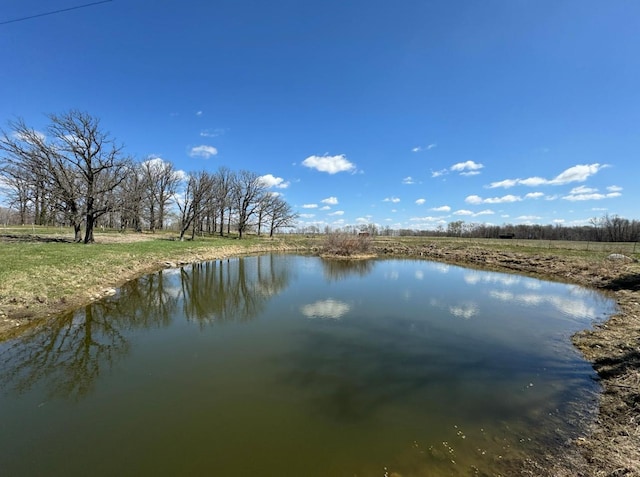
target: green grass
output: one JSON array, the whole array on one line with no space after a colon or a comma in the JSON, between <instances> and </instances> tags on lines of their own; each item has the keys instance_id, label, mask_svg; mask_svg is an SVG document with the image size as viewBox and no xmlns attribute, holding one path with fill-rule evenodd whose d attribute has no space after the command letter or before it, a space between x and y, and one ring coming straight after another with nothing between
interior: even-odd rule
<instances>
[{"instance_id":1,"label":"green grass","mask_svg":"<svg viewBox=\"0 0 640 477\"><path fill-rule=\"evenodd\" d=\"M106 283L119 283L125 278L135 275L139 271L150 270L163 261L190 261L197 260L199 256L207 256L219 249L232 245L241 250L250 248L260 242L256 239L249 239L241 241L217 238L208 238L183 242L163 239L122 243L99 243L101 237L97 236L98 243L89 245L69 243L17 242L0 242L0 304L28 302L54 302L101 287Z\"/></svg>"}]
</instances>

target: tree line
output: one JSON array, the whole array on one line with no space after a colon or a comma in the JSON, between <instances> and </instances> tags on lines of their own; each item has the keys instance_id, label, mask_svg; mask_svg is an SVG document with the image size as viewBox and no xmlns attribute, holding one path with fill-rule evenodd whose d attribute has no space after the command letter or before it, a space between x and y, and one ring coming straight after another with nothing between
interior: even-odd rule
<instances>
[{"instance_id":1,"label":"tree line","mask_svg":"<svg viewBox=\"0 0 640 477\"><path fill-rule=\"evenodd\" d=\"M589 225L568 226L560 224L553 225L523 224L514 225L510 224L496 225L480 223L470 223L459 220L451 222L444 226L439 226L435 229L427 230L407 229L403 228L395 229L388 226L379 227L375 224L348 225L335 229L327 225L323 228L313 224L300 226L294 230L298 233L308 235L340 233L351 235L412 237L443 237L528 239L599 242L640 242L640 220L631 220L614 215L607 215L589 219Z\"/></svg>"},{"instance_id":2,"label":"tree line","mask_svg":"<svg viewBox=\"0 0 640 477\"><path fill-rule=\"evenodd\" d=\"M206 171L184 173L175 169L173 163L157 158L137 161L125 154L123 146L101 128L99 119L83 111L72 110L66 113L47 115L50 121L44 132L31 128L21 119L9 121L9 130L0 133L0 184L6 192L10 208L16 211L20 224L72 226L76 242L91 243L96 225L112 228L155 231L165 229L169 218L175 217L181 240L190 234L192 240L199 234L230 234L232 229L241 238L250 229L255 228L259 235L266 229L271 237L278 229L292 226L297 218L290 205L280 196L269 191L268 186L257 173L245 170L237 171L222 166L214 173Z\"/></svg>"}]
</instances>

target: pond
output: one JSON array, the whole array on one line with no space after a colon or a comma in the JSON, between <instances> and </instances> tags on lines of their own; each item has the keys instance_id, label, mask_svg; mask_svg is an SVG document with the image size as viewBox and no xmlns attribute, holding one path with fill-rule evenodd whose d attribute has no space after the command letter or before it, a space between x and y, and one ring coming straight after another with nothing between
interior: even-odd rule
<instances>
[{"instance_id":1,"label":"pond","mask_svg":"<svg viewBox=\"0 0 640 477\"><path fill-rule=\"evenodd\" d=\"M419 260L333 261L294 255L266 255L201 263L154 273L127 284L114 296L89 305L19 339L0 344L0 459L3 475L92 476L135 475L310 476L465 475L500 472L527 455L576 438L595 411L598 387L593 370L570 344L570 335L612 314L614 302L588 289L509 274L480 271Z\"/></svg>"}]
</instances>

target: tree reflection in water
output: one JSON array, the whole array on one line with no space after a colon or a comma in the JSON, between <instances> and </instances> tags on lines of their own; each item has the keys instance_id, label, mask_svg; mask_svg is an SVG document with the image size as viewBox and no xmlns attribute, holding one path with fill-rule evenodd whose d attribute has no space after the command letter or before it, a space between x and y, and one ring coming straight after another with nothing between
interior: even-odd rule
<instances>
[{"instance_id":1,"label":"tree reflection in water","mask_svg":"<svg viewBox=\"0 0 640 477\"><path fill-rule=\"evenodd\" d=\"M202 326L215 322L251 320L261 312L268 300L288 287L291 280L291 271L285 259L271 255L199 263L181 269L181 283L183 299L183 311L188 320L197 322Z\"/></svg>"},{"instance_id":2,"label":"tree reflection in water","mask_svg":"<svg viewBox=\"0 0 640 477\"><path fill-rule=\"evenodd\" d=\"M375 260L365 259L367 260L349 260L324 258L321 261L324 277L329 281L339 281L349 277L351 275L356 275L359 277L363 277L370 273L373 269L375 264Z\"/></svg>"},{"instance_id":3,"label":"tree reflection in water","mask_svg":"<svg viewBox=\"0 0 640 477\"><path fill-rule=\"evenodd\" d=\"M163 271L145 276L124 285L116 296L107 298L70 313L62 315L18 339L0 345L0 380L6 390L10 385L18 393L26 392L36 384L46 386L50 397L80 397L91 391L95 381L103 371L111 369L115 362L129 351L128 331L168 327L176 317L180 304L187 320L197 322L202 326L220 321L251 320L262 310L269 299L286 288L291 280L287 259L263 256L194 264L179 270Z\"/></svg>"}]
</instances>

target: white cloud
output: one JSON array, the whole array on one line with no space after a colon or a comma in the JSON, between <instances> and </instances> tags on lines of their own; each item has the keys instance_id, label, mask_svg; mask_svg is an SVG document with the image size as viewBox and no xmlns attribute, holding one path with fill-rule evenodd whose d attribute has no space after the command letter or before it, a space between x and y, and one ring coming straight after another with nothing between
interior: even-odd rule
<instances>
[{"instance_id":1,"label":"white cloud","mask_svg":"<svg viewBox=\"0 0 640 477\"><path fill-rule=\"evenodd\" d=\"M442 206L429 209L437 212L449 212L451 211L451 207L446 205Z\"/></svg>"},{"instance_id":2,"label":"white cloud","mask_svg":"<svg viewBox=\"0 0 640 477\"><path fill-rule=\"evenodd\" d=\"M604 194L597 192L597 189L585 188L584 190L580 190L580 188L575 188L567 195L562 197L562 199L573 201L600 200L610 198L615 198L621 196L621 192L611 192Z\"/></svg>"},{"instance_id":3,"label":"white cloud","mask_svg":"<svg viewBox=\"0 0 640 477\"><path fill-rule=\"evenodd\" d=\"M202 157L207 159L213 156L217 155L218 151L215 147L206 145L201 145L192 148L188 154L192 157Z\"/></svg>"},{"instance_id":4,"label":"white cloud","mask_svg":"<svg viewBox=\"0 0 640 477\"><path fill-rule=\"evenodd\" d=\"M402 184L411 185L411 184L415 184L415 180L410 176L406 176L402 181Z\"/></svg>"},{"instance_id":5,"label":"white cloud","mask_svg":"<svg viewBox=\"0 0 640 477\"><path fill-rule=\"evenodd\" d=\"M434 178L442 176L447 174L448 172L448 170L446 169L442 169L438 171L431 171L431 177Z\"/></svg>"},{"instance_id":6,"label":"white cloud","mask_svg":"<svg viewBox=\"0 0 640 477\"><path fill-rule=\"evenodd\" d=\"M331 208L330 206L326 205L322 207L318 210L323 211L330 210Z\"/></svg>"},{"instance_id":7,"label":"white cloud","mask_svg":"<svg viewBox=\"0 0 640 477\"><path fill-rule=\"evenodd\" d=\"M528 215L524 215L516 218L516 220L529 221L539 220L543 217L538 216Z\"/></svg>"},{"instance_id":8,"label":"white cloud","mask_svg":"<svg viewBox=\"0 0 640 477\"><path fill-rule=\"evenodd\" d=\"M299 217L302 218L312 218L316 215L314 214L307 213L306 213L299 214Z\"/></svg>"},{"instance_id":9,"label":"white cloud","mask_svg":"<svg viewBox=\"0 0 640 477\"><path fill-rule=\"evenodd\" d=\"M540 192L535 192L531 193L527 193L525 196L525 199L537 199L544 196L544 193Z\"/></svg>"},{"instance_id":10,"label":"white cloud","mask_svg":"<svg viewBox=\"0 0 640 477\"><path fill-rule=\"evenodd\" d=\"M331 205L336 205L339 203L337 197L331 196L320 201L323 203Z\"/></svg>"},{"instance_id":11,"label":"white cloud","mask_svg":"<svg viewBox=\"0 0 640 477\"><path fill-rule=\"evenodd\" d=\"M465 202L476 205L481 204L489 204L510 203L522 201L521 196L507 195L500 197L486 198L484 199L479 196L475 195L471 195L466 198Z\"/></svg>"},{"instance_id":12,"label":"white cloud","mask_svg":"<svg viewBox=\"0 0 640 477\"><path fill-rule=\"evenodd\" d=\"M383 202L399 203L400 201L400 199L396 197L388 197L384 199L383 198Z\"/></svg>"},{"instance_id":13,"label":"white cloud","mask_svg":"<svg viewBox=\"0 0 640 477\"><path fill-rule=\"evenodd\" d=\"M577 165L569 168L562 172L552 179L546 179L539 177L532 177L524 179L508 179L501 181L492 183L487 187L492 188L509 188L518 185L532 186L547 185L562 185L574 182L584 182L591 176L595 174L602 169L609 166L596 163L590 164Z\"/></svg>"},{"instance_id":14,"label":"white cloud","mask_svg":"<svg viewBox=\"0 0 640 477\"><path fill-rule=\"evenodd\" d=\"M330 216L340 216L344 215L345 212L341 210L340 210L327 214Z\"/></svg>"},{"instance_id":15,"label":"white cloud","mask_svg":"<svg viewBox=\"0 0 640 477\"><path fill-rule=\"evenodd\" d=\"M284 181L283 178L273 176L272 174L267 174L259 177L260 181L266 186L264 187L270 188L274 187L283 189L288 187L291 183Z\"/></svg>"},{"instance_id":16,"label":"white cloud","mask_svg":"<svg viewBox=\"0 0 640 477\"><path fill-rule=\"evenodd\" d=\"M302 208L311 209L316 208L319 206L316 204L304 204L303 203Z\"/></svg>"},{"instance_id":17,"label":"white cloud","mask_svg":"<svg viewBox=\"0 0 640 477\"><path fill-rule=\"evenodd\" d=\"M327 155L321 156L313 155L306 158L302 163L303 166L317 170L321 172L326 172L330 174L335 174L341 172L355 171L356 166L347 159L345 154L338 155L332 156Z\"/></svg>"},{"instance_id":18,"label":"white cloud","mask_svg":"<svg viewBox=\"0 0 640 477\"><path fill-rule=\"evenodd\" d=\"M195 113L197 117L198 116L202 116L203 115L203 111L200 110Z\"/></svg>"},{"instance_id":19,"label":"white cloud","mask_svg":"<svg viewBox=\"0 0 640 477\"><path fill-rule=\"evenodd\" d=\"M476 162L470 160L468 161L454 164L450 169L452 171L459 172L463 175L475 175L480 173L478 169L482 169L485 165L478 163L474 163Z\"/></svg>"},{"instance_id":20,"label":"white cloud","mask_svg":"<svg viewBox=\"0 0 640 477\"><path fill-rule=\"evenodd\" d=\"M422 198L418 199L414 202L418 205L423 205L426 201L426 199Z\"/></svg>"},{"instance_id":21,"label":"white cloud","mask_svg":"<svg viewBox=\"0 0 640 477\"><path fill-rule=\"evenodd\" d=\"M425 151L426 150L430 150L438 146L436 145L438 144L433 143L426 146L419 146L412 148L412 152L416 153L417 152Z\"/></svg>"},{"instance_id":22,"label":"white cloud","mask_svg":"<svg viewBox=\"0 0 640 477\"><path fill-rule=\"evenodd\" d=\"M443 219L440 217L426 216L424 217L413 217L409 219L410 221L415 222L439 223L444 223Z\"/></svg>"},{"instance_id":23,"label":"white cloud","mask_svg":"<svg viewBox=\"0 0 640 477\"><path fill-rule=\"evenodd\" d=\"M591 176L597 173L601 169L608 166L595 163L596 164L584 165L576 165L564 171L550 181L551 184L558 185L574 182L583 182Z\"/></svg>"},{"instance_id":24,"label":"white cloud","mask_svg":"<svg viewBox=\"0 0 640 477\"><path fill-rule=\"evenodd\" d=\"M509 188L514 186L518 184L519 179L507 179L505 180L491 183L488 187L491 188L499 188L497 187Z\"/></svg>"},{"instance_id":25,"label":"white cloud","mask_svg":"<svg viewBox=\"0 0 640 477\"><path fill-rule=\"evenodd\" d=\"M492 215L496 213L490 209L486 209L475 213L471 211L464 209L462 209L457 211L453 212L453 215L466 216L472 216L474 217L486 215Z\"/></svg>"},{"instance_id":26,"label":"white cloud","mask_svg":"<svg viewBox=\"0 0 640 477\"><path fill-rule=\"evenodd\" d=\"M474 214L474 216L490 215L494 215L495 213L493 210L489 209L485 209Z\"/></svg>"},{"instance_id":27,"label":"white cloud","mask_svg":"<svg viewBox=\"0 0 640 477\"><path fill-rule=\"evenodd\" d=\"M610 186L609 185L606 189L611 192L621 192L623 189L624 188L614 185Z\"/></svg>"},{"instance_id":28,"label":"white cloud","mask_svg":"<svg viewBox=\"0 0 640 477\"><path fill-rule=\"evenodd\" d=\"M579 187L574 187L570 192L570 194L589 194L597 192L599 190L596 188L592 188L584 186L577 186Z\"/></svg>"},{"instance_id":29,"label":"white cloud","mask_svg":"<svg viewBox=\"0 0 640 477\"><path fill-rule=\"evenodd\" d=\"M227 131L227 129L223 128L217 128L213 129L206 129L200 132L200 136L203 137L208 137L212 138L217 137L224 135Z\"/></svg>"}]
</instances>

